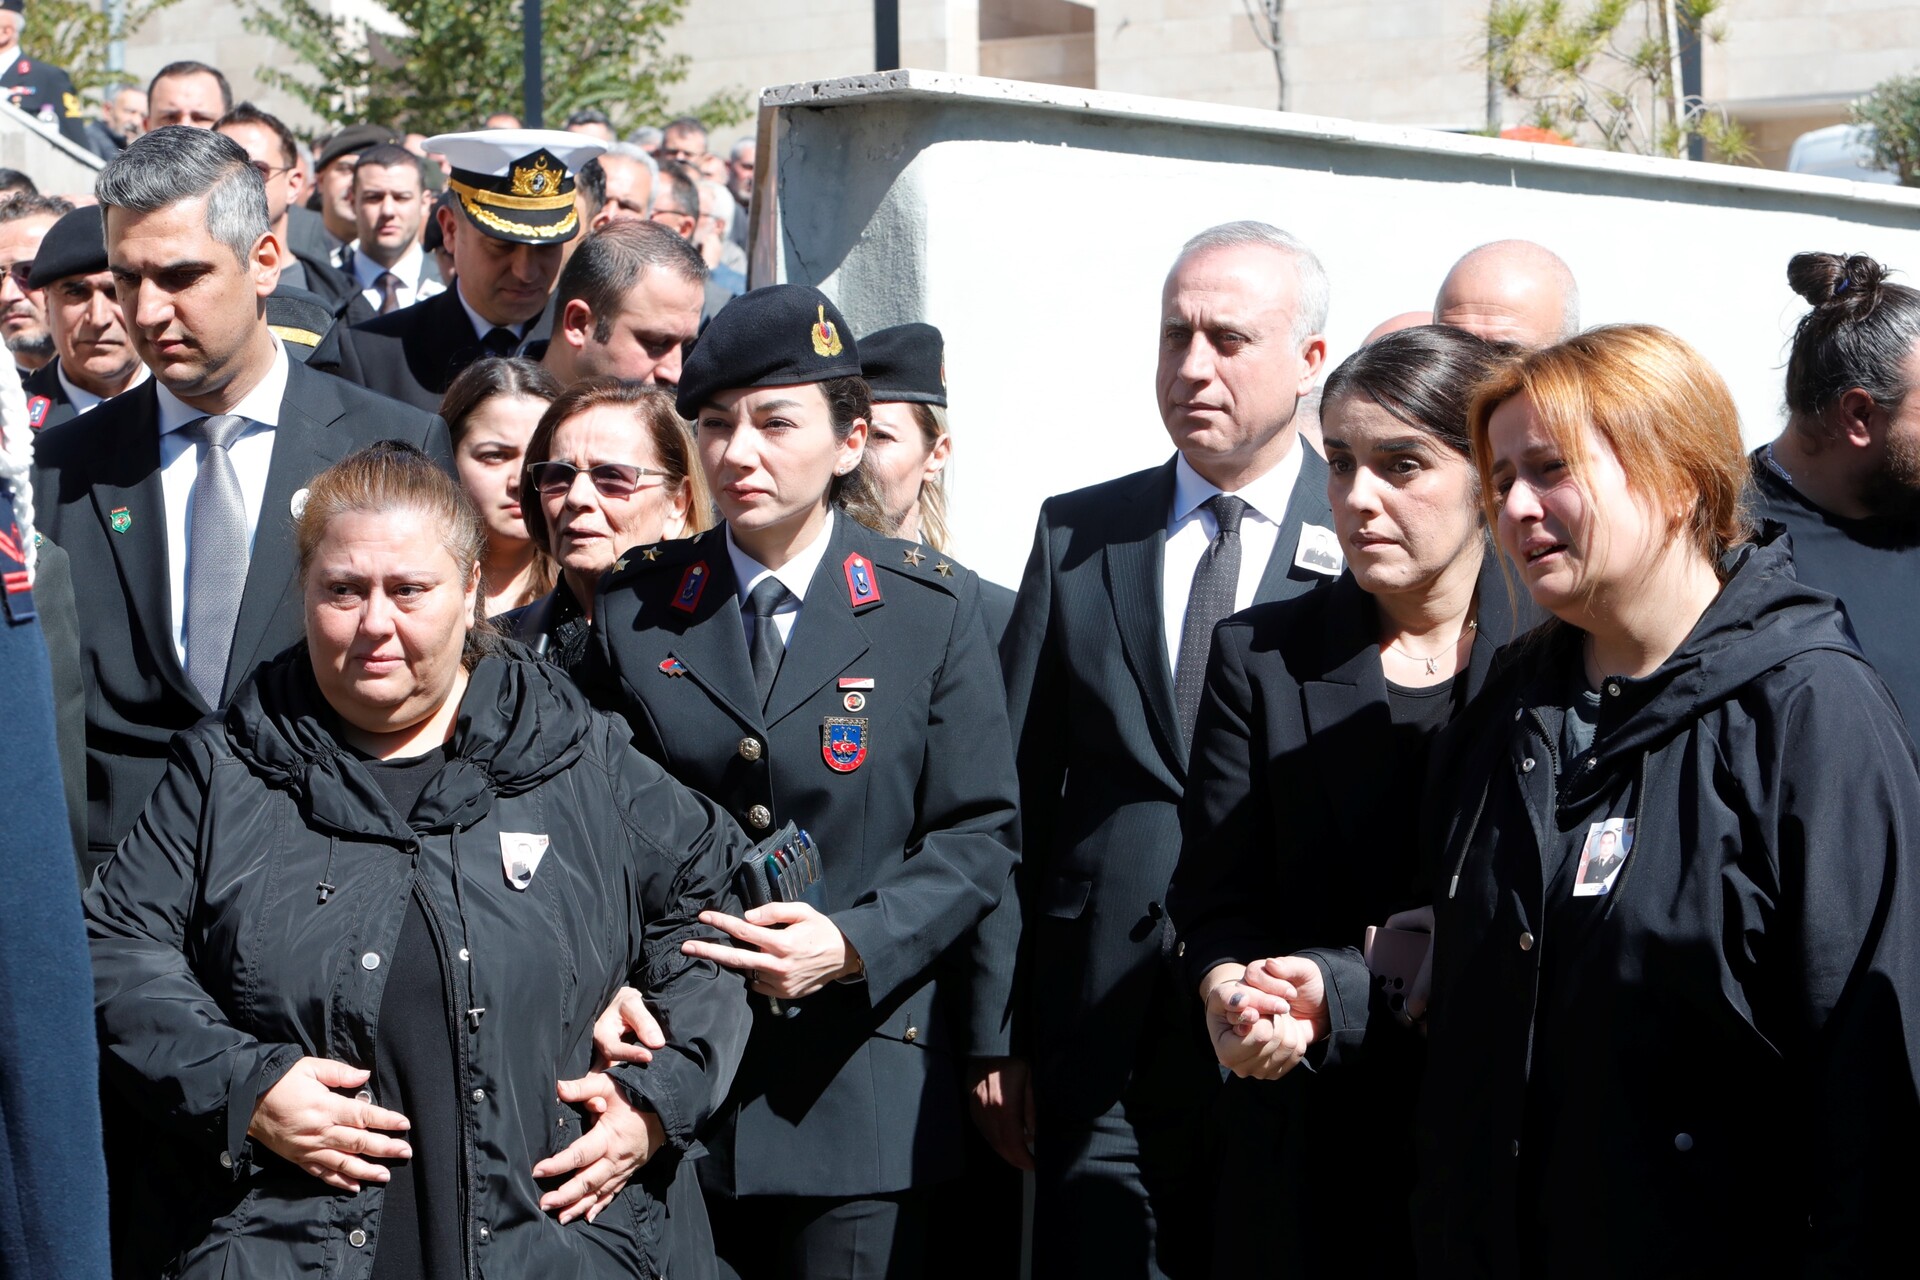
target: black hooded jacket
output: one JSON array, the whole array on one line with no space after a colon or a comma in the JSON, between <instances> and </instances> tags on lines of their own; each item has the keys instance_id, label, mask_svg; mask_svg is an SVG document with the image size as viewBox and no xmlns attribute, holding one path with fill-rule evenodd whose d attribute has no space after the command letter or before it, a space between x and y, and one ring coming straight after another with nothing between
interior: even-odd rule
<instances>
[{"instance_id":1,"label":"black hooded jacket","mask_svg":"<svg viewBox=\"0 0 1920 1280\"><path fill-rule=\"evenodd\" d=\"M730 819L631 749L625 724L594 712L553 667L520 657L486 657L471 672L445 766L427 785L409 821L392 811L367 769L337 740L303 646L291 650L237 692L223 719L210 718L175 740L165 780L86 897L105 1076L153 1127L149 1149L181 1157L168 1221L150 1223L185 1276L369 1276L379 1244L380 1187L341 1194L247 1139L254 1103L303 1055L373 1067L384 988L403 921L418 896L445 976L459 1087L463 1238L468 1276L624 1277L660 1274L663 1192L700 1124L728 1090L751 1020L739 978L680 953L686 937L717 937L694 919L709 904L732 911L730 867L752 846ZM596 1222L562 1225L541 1210L532 1165L576 1139L590 1120L555 1099L555 1084L591 1068L593 1021L629 974L641 975L670 1042L651 1064L616 1067L615 1079L660 1118L670 1144ZM525 835L546 837L545 851L523 889L510 881L503 855Z\"/></svg>"},{"instance_id":2,"label":"black hooded jacket","mask_svg":"<svg viewBox=\"0 0 1920 1280\"><path fill-rule=\"evenodd\" d=\"M1421 1108L1421 1183L1414 1213L1424 1275L1521 1276L1861 1275L1905 1246L1902 1224L1920 1187L1915 1067L1920 1063L1920 779L1913 746L1885 686L1861 656L1832 598L1798 584L1776 525L1729 557L1724 588L1677 651L1650 677L1606 679L1592 748L1567 760L1557 722L1580 662L1578 631L1555 627L1523 646L1438 747L1429 807L1442 834L1430 865L1438 918L1428 1066ZM1635 835L1607 893L1572 893L1582 845L1607 819L1632 819Z\"/></svg>"}]
</instances>

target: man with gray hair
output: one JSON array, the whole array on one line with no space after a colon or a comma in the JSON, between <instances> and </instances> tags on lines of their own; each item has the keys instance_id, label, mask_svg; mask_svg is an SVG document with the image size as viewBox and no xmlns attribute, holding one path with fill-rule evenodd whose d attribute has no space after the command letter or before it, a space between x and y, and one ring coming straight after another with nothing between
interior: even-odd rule
<instances>
[{"instance_id":1,"label":"man with gray hair","mask_svg":"<svg viewBox=\"0 0 1920 1280\"><path fill-rule=\"evenodd\" d=\"M1560 257L1539 244L1523 240L1503 240L1482 245L1468 252L1452 267L1441 286L1433 306L1433 322L1462 329L1488 341L1511 342L1527 348L1545 347L1577 333L1580 327L1578 285L1570 269Z\"/></svg>"},{"instance_id":2,"label":"man with gray hair","mask_svg":"<svg viewBox=\"0 0 1920 1280\"><path fill-rule=\"evenodd\" d=\"M608 375L644 384L676 386L686 348L698 333L708 268L693 247L664 227L649 222L628 220L615 223L585 239L563 270L556 289L554 335L539 359L564 387L589 377Z\"/></svg>"},{"instance_id":3,"label":"man with gray hair","mask_svg":"<svg viewBox=\"0 0 1920 1280\"><path fill-rule=\"evenodd\" d=\"M581 167L577 186L583 204L582 221L589 231L597 231L615 221L647 219L652 209L652 191L658 165L651 155L634 143L617 143Z\"/></svg>"},{"instance_id":4,"label":"man with gray hair","mask_svg":"<svg viewBox=\"0 0 1920 1280\"><path fill-rule=\"evenodd\" d=\"M1336 577L1342 563L1327 500L1327 464L1300 442L1295 413L1325 363L1328 283L1316 255L1290 234L1259 222L1235 222L1204 231L1184 245L1165 281L1158 311L1157 401L1176 454L1161 466L1047 500L1001 651L1021 784L1024 861L1016 888L981 925L973 996L974 1112L989 1140L1011 1163L1036 1170L1033 1271L1036 1275L1191 1276L1207 1273L1212 1180L1201 1145L1220 1081L1192 993L1180 989L1167 961L1174 944L1164 905L1181 844L1179 810L1213 628L1222 617L1257 602L1291 598Z\"/></svg>"}]
</instances>

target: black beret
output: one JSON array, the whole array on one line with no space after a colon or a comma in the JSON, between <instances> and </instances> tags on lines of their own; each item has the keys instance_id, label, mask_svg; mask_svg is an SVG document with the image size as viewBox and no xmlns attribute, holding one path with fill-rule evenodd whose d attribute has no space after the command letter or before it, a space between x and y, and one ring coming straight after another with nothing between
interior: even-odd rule
<instances>
[{"instance_id":1,"label":"black beret","mask_svg":"<svg viewBox=\"0 0 1920 1280\"><path fill-rule=\"evenodd\" d=\"M334 322L333 311L323 299L312 292L282 283L266 300L266 318L269 326L282 341L291 359L306 363Z\"/></svg>"},{"instance_id":2,"label":"black beret","mask_svg":"<svg viewBox=\"0 0 1920 1280\"><path fill-rule=\"evenodd\" d=\"M64 215L47 231L33 259L29 279L29 287L39 289L71 276L93 274L109 270L104 234L103 210L98 204L74 209Z\"/></svg>"},{"instance_id":3,"label":"black beret","mask_svg":"<svg viewBox=\"0 0 1920 1280\"><path fill-rule=\"evenodd\" d=\"M918 402L947 407L943 336L937 327L917 322L882 329L860 340L860 352L864 373L876 402Z\"/></svg>"},{"instance_id":4,"label":"black beret","mask_svg":"<svg viewBox=\"0 0 1920 1280\"><path fill-rule=\"evenodd\" d=\"M388 126L373 124L362 124L348 127L335 134L326 144L315 163L315 173L324 170L344 155L361 153L377 145L398 143L401 136Z\"/></svg>"},{"instance_id":5,"label":"black beret","mask_svg":"<svg viewBox=\"0 0 1920 1280\"><path fill-rule=\"evenodd\" d=\"M740 388L810 384L863 374L859 352L843 316L825 295L810 286L783 284L755 289L727 303L705 327L684 364L678 386L676 406L682 417L690 419L719 393Z\"/></svg>"},{"instance_id":6,"label":"black beret","mask_svg":"<svg viewBox=\"0 0 1920 1280\"><path fill-rule=\"evenodd\" d=\"M0 0L0 10L4 10L23 14L24 10L24 0Z\"/></svg>"}]
</instances>

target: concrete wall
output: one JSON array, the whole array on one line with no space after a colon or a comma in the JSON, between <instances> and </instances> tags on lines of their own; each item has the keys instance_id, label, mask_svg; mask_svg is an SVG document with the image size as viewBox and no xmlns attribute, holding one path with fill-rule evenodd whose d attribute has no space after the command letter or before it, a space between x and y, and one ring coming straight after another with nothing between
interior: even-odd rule
<instances>
[{"instance_id":1,"label":"concrete wall","mask_svg":"<svg viewBox=\"0 0 1920 1280\"><path fill-rule=\"evenodd\" d=\"M1427 305L1451 261L1478 243L1509 236L1538 239L1564 255L1581 281L1587 324L1632 320L1665 324L1699 347L1731 381L1751 442L1777 433L1785 342L1803 308L1784 283L1786 259L1803 249L1859 249L1908 270L1920 269L1920 193L1705 164L1643 159L1248 110L906 72L771 90L763 101L761 167L780 198L763 204L754 282L816 282L841 304L857 334L916 318L939 324L946 336L957 457L952 468L958 555L999 582L1016 581L1043 497L1159 462L1169 454L1152 395L1160 284L1182 241L1205 226L1237 218L1262 218L1299 234L1322 255L1332 281L1331 358L1337 363L1379 319ZM981 205L982 191L1020 190L1053 219L1015 219ZM1183 192L1182 201L1139 199L1142 190Z\"/></svg>"}]
</instances>

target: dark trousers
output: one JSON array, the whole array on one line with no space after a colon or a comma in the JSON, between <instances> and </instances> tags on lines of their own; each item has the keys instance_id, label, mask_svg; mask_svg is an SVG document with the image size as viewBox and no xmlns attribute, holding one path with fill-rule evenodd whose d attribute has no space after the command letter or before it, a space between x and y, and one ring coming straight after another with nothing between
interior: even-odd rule
<instances>
[{"instance_id":1,"label":"dark trousers","mask_svg":"<svg viewBox=\"0 0 1920 1280\"><path fill-rule=\"evenodd\" d=\"M1089 1122L1071 1122L1042 1111L1037 1118L1033 1277L1098 1276L1105 1280L1189 1280L1209 1274L1213 1192L1218 1181L1210 1156L1210 1122L1219 1081L1218 1067L1206 1054L1204 1036L1193 1024L1195 1011L1179 1006L1176 994L1163 982L1134 1073L1121 1101Z\"/></svg>"},{"instance_id":2,"label":"dark trousers","mask_svg":"<svg viewBox=\"0 0 1920 1280\"><path fill-rule=\"evenodd\" d=\"M927 1191L911 1190L890 1195L862 1198L751 1196L734 1199L709 1195L708 1208L722 1280L917 1280L927 1273Z\"/></svg>"}]
</instances>

